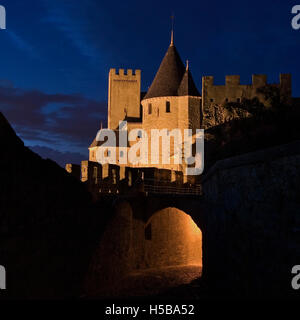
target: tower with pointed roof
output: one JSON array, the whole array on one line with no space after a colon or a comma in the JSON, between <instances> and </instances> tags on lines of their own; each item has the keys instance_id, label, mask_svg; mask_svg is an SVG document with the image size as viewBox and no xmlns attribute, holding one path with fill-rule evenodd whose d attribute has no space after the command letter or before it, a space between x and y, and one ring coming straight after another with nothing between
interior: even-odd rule
<instances>
[{"instance_id":1,"label":"tower with pointed roof","mask_svg":"<svg viewBox=\"0 0 300 320\"><path fill-rule=\"evenodd\" d=\"M174 43L174 35L172 30L171 42L151 85L148 91L141 102L143 113L143 128L150 133L150 129L167 129L171 132L174 128L182 130L182 136L185 129L192 129L195 133L195 130L200 128L201 96L194 82L188 63L184 66L179 54ZM161 167L169 169L180 170L179 165L171 165L164 165Z\"/></svg>"},{"instance_id":2,"label":"tower with pointed roof","mask_svg":"<svg viewBox=\"0 0 300 320\"><path fill-rule=\"evenodd\" d=\"M227 103L233 103L239 107L244 99L249 100L256 98L262 103L269 103L262 94L258 94L258 89L267 86L276 87L282 96L291 101L291 74L281 74L279 84L268 85L266 75L253 75L251 85L240 84L240 77L236 75L227 75L225 79L225 85L215 85L213 76L202 76L201 96L193 79L188 62L184 65L176 48L174 38L174 32L172 27L170 44L151 85L146 93L141 93L141 70L110 69L109 76L108 117L108 128L115 131L116 136L120 136L119 122L127 121L125 133L129 135L136 128L139 133L141 128L147 133L149 150L148 155L148 164L134 164L127 160L128 150L139 141L131 141L127 139L126 144L114 145L112 152L117 156L116 163L123 169L128 166L133 167L153 167L161 169L168 169L185 172L186 165L183 160L183 165L175 164L175 160L168 164L163 164L162 157L164 147L162 139L156 140L155 145L159 147L157 162L153 163L150 148L152 144L151 137L151 129L164 130L171 140L170 147L170 154L175 156L174 145L175 138L172 132L175 128L180 130L183 138L185 129L192 129L193 133L198 129L205 129L213 127L235 118L249 116L248 112L240 108L231 110L227 107ZM104 148L100 142L95 139L89 147L89 160L92 164L97 162L97 151L105 149L106 154L111 151Z\"/></svg>"},{"instance_id":3,"label":"tower with pointed roof","mask_svg":"<svg viewBox=\"0 0 300 320\"><path fill-rule=\"evenodd\" d=\"M109 78L108 115L108 128L114 130L118 130L119 121L127 120L127 130L129 131L133 129L140 128L146 131L149 139L151 139L151 129L167 129L170 133L174 129L180 129L182 132L182 138L184 129L191 129L195 130L200 128L200 119L201 97L192 77L188 63L184 65L174 43L174 32L172 28L171 37L171 42L149 89L147 93L141 98L140 90L141 84L141 73L139 69L133 73L130 69L126 71L122 69L118 70L114 69L110 69ZM159 155L159 163L155 164L151 164L150 158L149 164L145 166L183 171L182 165L175 164L162 164L161 155ZM89 148L90 154L89 161L96 161L96 156L97 150L100 146L95 139ZM170 152L174 152L174 142ZM149 141L149 149L152 141ZM118 158L117 164L121 163ZM149 150L149 157L151 153Z\"/></svg>"}]
</instances>

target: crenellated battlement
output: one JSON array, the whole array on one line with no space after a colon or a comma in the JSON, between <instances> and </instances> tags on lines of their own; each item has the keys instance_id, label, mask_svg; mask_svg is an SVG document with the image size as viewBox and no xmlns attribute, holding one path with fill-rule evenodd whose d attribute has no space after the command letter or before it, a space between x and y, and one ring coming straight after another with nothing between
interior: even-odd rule
<instances>
[{"instance_id":1,"label":"crenellated battlement","mask_svg":"<svg viewBox=\"0 0 300 320\"><path fill-rule=\"evenodd\" d=\"M291 74L280 74L280 85L283 86L287 86L291 88L292 84L292 81Z\"/></svg>"},{"instance_id":2,"label":"crenellated battlement","mask_svg":"<svg viewBox=\"0 0 300 320\"><path fill-rule=\"evenodd\" d=\"M128 166L122 166L114 164L105 164L103 165L97 162L89 161L81 161L81 181L86 183L88 188L96 197L100 197L102 193L127 194L133 190L138 188L139 192L143 191L153 193L192 194L199 195L202 193L200 188L199 181L196 176L184 176L182 171L145 167L136 168ZM67 165L66 168L72 168L72 165ZM68 171L69 173L74 175L74 172Z\"/></svg>"},{"instance_id":3,"label":"crenellated battlement","mask_svg":"<svg viewBox=\"0 0 300 320\"><path fill-rule=\"evenodd\" d=\"M135 77L140 78L141 76L141 70L137 69L136 70L130 69L124 69L120 68L120 69L111 68L109 74L110 77L124 79L128 77Z\"/></svg>"},{"instance_id":4,"label":"crenellated battlement","mask_svg":"<svg viewBox=\"0 0 300 320\"><path fill-rule=\"evenodd\" d=\"M227 75L225 78L225 84L228 85L240 85L240 76L238 75Z\"/></svg>"},{"instance_id":5,"label":"crenellated battlement","mask_svg":"<svg viewBox=\"0 0 300 320\"><path fill-rule=\"evenodd\" d=\"M210 127L219 124L226 119L230 118L222 108L227 103L241 103L243 99L250 100L256 98L263 104L266 106L270 106L270 101L259 89L263 87L268 87L277 88L282 96L287 102L291 101L292 92L291 79L291 74L280 74L278 83L268 83L266 74L252 74L252 84L240 84L240 75L229 75L225 76L225 85L214 84L214 76L204 76L202 79L202 104L203 120L202 124L204 128ZM219 111L219 115L216 119L216 107Z\"/></svg>"},{"instance_id":6,"label":"crenellated battlement","mask_svg":"<svg viewBox=\"0 0 300 320\"><path fill-rule=\"evenodd\" d=\"M267 75L263 74L253 74L252 77L252 83L249 85L255 87L259 87L264 86L269 84L271 84L267 82ZM240 86L240 76L238 75L226 75L225 78L225 86ZM278 85L291 86L291 74L280 74L279 77L279 81ZM214 77L212 76L206 76L202 77L203 86L221 86L219 85L214 85Z\"/></svg>"}]
</instances>

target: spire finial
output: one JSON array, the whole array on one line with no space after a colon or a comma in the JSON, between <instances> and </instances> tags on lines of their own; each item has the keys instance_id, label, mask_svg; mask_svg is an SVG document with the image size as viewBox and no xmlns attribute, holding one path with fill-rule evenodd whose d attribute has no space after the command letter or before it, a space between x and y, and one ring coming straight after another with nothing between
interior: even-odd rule
<instances>
[{"instance_id":1,"label":"spire finial","mask_svg":"<svg viewBox=\"0 0 300 320\"><path fill-rule=\"evenodd\" d=\"M189 60L186 60L186 69L188 72L189 68Z\"/></svg>"},{"instance_id":2,"label":"spire finial","mask_svg":"<svg viewBox=\"0 0 300 320\"><path fill-rule=\"evenodd\" d=\"M172 24L171 33L171 41L170 45L173 46L174 44L174 12L171 17Z\"/></svg>"},{"instance_id":3,"label":"spire finial","mask_svg":"<svg viewBox=\"0 0 300 320\"><path fill-rule=\"evenodd\" d=\"M101 124L100 127L102 131L103 128L103 122L101 120Z\"/></svg>"}]
</instances>

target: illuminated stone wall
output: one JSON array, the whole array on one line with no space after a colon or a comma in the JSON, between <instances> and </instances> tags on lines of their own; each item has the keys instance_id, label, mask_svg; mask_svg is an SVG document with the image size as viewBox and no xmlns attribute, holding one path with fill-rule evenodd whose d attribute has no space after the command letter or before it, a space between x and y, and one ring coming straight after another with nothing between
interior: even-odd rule
<instances>
[{"instance_id":1,"label":"illuminated stone wall","mask_svg":"<svg viewBox=\"0 0 300 320\"><path fill-rule=\"evenodd\" d=\"M190 216L179 210L174 208L168 208L154 213L149 220L145 222L142 218L145 209L141 208L134 212L129 202L125 201L117 205L114 216L108 224L104 233L98 244L87 275L86 286L89 292L106 292L107 289L111 293L114 287L116 291L120 283L125 276L131 272L149 268L156 268L172 266L195 265L202 267L202 233Z\"/></svg>"},{"instance_id":2,"label":"illuminated stone wall","mask_svg":"<svg viewBox=\"0 0 300 320\"><path fill-rule=\"evenodd\" d=\"M202 234L200 230L193 221L190 216L175 208L167 208L154 214L145 226L145 265L148 267L156 267L182 265L202 265Z\"/></svg>"},{"instance_id":3,"label":"illuminated stone wall","mask_svg":"<svg viewBox=\"0 0 300 320\"><path fill-rule=\"evenodd\" d=\"M131 117L139 118L140 114L140 103L141 81L141 71L136 69L134 73L131 69L126 70L122 69L117 70L115 69L110 69L109 76L109 83L108 106L108 128L113 130L117 128L120 121L124 120L126 116Z\"/></svg>"}]
</instances>

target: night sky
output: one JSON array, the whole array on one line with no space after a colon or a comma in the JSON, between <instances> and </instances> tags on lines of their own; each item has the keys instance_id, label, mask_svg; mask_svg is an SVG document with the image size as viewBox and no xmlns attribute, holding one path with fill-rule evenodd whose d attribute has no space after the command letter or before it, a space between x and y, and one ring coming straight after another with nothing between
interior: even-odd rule
<instances>
[{"instance_id":1,"label":"night sky","mask_svg":"<svg viewBox=\"0 0 300 320\"><path fill-rule=\"evenodd\" d=\"M197 86L201 90L201 77L205 75L214 75L216 84L224 84L226 74L241 74L241 83L250 84L252 73L266 73L270 82L278 82L279 73L292 73L293 81L293 96L300 96L300 30L296 31L291 28L291 8L298 2L286 0L200 1L140 1L56 0L0 0L0 5L6 6L7 16L7 30L0 30L0 109L11 123L19 136L24 140L25 144L44 157L49 157L62 165L68 162L78 163L88 158L87 148L94 138L102 120L106 123L107 111L108 73L110 67L142 69L142 90L147 90L169 45L172 11L175 16L175 44L183 61L189 58L192 73Z\"/></svg>"}]
</instances>

